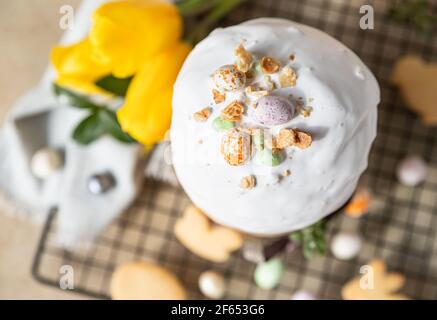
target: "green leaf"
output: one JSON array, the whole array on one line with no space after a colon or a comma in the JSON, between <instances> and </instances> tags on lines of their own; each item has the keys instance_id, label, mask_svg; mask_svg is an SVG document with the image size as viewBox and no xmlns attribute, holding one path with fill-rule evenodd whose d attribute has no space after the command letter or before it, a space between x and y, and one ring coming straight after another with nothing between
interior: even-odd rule
<instances>
[{"instance_id":1,"label":"green leaf","mask_svg":"<svg viewBox=\"0 0 437 320\"><path fill-rule=\"evenodd\" d=\"M62 96L68 98L68 104L75 107L90 110L90 115L83 119L77 126L74 131L72 136L74 140L83 145L87 145L97 140L105 134L109 134L116 139L124 143L132 143L136 141L126 133L122 131L120 124L119 124L115 113L104 106L92 103L87 97L55 84L53 86L54 93L58 96Z\"/></svg>"},{"instance_id":2,"label":"green leaf","mask_svg":"<svg viewBox=\"0 0 437 320\"><path fill-rule=\"evenodd\" d=\"M297 243L300 244L302 243L303 239L302 233L299 231L295 231L297 232L294 232L289 235L289 239L292 241Z\"/></svg>"},{"instance_id":3,"label":"green leaf","mask_svg":"<svg viewBox=\"0 0 437 320\"><path fill-rule=\"evenodd\" d=\"M133 78L133 76L125 78L117 78L112 75L108 75L96 81L95 84L99 87L109 92L122 97L126 96L127 91L130 84Z\"/></svg>"},{"instance_id":4,"label":"green leaf","mask_svg":"<svg viewBox=\"0 0 437 320\"><path fill-rule=\"evenodd\" d=\"M74 131L73 134L73 139L79 143L83 145L87 145L95 141L103 135L104 135L106 130L104 126L99 119L98 111L96 111L81 121Z\"/></svg>"},{"instance_id":5,"label":"green leaf","mask_svg":"<svg viewBox=\"0 0 437 320\"><path fill-rule=\"evenodd\" d=\"M136 142L131 136L126 133L122 131L121 127L118 121L115 113L107 109L101 109L98 113L100 123L104 127L106 132L116 139L122 142L127 143L132 143Z\"/></svg>"},{"instance_id":6,"label":"green leaf","mask_svg":"<svg viewBox=\"0 0 437 320\"><path fill-rule=\"evenodd\" d=\"M105 108L101 108L93 111L89 116L82 120L73 132L73 139L83 145L87 145L97 140L106 134L110 135L114 138L124 143L132 143L136 142L135 140L122 130L117 120L115 113Z\"/></svg>"},{"instance_id":7,"label":"green leaf","mask_svg":"<svg viewBox=\"0 0 437 320\"><path fill-rule=\"evenodd\" d=\"M295 242L301 245L305 258L309 259L318 254L323 254L326 252L325 229L325 222L326 221L322 220L302 230L294 232L289 235L290 240Z\"/></svg>"},{"instance_id":8,"label":"green leaf","mask_svg":"<svg viewBox=\"0 0 437 320\"><path fill-rule=\"evenodd\" d=\"M243 3L248 0L222 0L218 1L214 1L215 5L209 11L203 19L196 24L196 27L192 28L189 34L184 35L185 40L194 45L203 39L210 31L213 27L215 23L224 17L235 8Z\"/></svg>"},{"instance_id":9,"label":"green leaf","mask_svg":"<svg viewBox=\"0 0 437 320\"><path fill-rule=\"evenodd\" d=\"M69 105L74 107L86 109L90 109L94 110L100 108L101 106L91 102L87 96L79 94L73 91L55 84L53 84L53 90L56 96L61 96L67 99Z\"/></svg>"},{"instance_id":10,"label":"green leaf","mask_svg":"<svg viewBox=\"0 0 437 320\"><path fill-rule=\"evenodd\" d=\"M431 10L430 2L427 0L407 0L399 3L391 9L390 16L396 20L401 23L412 25L416 28L416 30L423 34L430 34L430 31L434 28L437 21L436 17L432 15Z\"/></svg>"},{"instance_id":11,"label":"green leaf","mask_svg":"<svg viewBox=\"0 0 437 320\"><path fill-rule=\"evenodd\" d=\"M222 0L181 0L176 2L176 5L181 15L185 17L190 17L204 13L209 10L214 6L215 6L217 2Z\"/></svg>"}]
</instances>

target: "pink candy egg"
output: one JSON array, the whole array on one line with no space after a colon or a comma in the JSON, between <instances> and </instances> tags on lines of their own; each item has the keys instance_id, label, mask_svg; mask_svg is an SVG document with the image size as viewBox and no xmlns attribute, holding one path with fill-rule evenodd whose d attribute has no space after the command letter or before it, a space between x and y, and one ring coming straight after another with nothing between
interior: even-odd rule
<instances>
[{"instance_id":1,"label":"pink candy egg","mask_svg":"<svg viewBox=\"0 0 437 320\"><path fill-rule=\"evenodd\" d=\"M295 109L293 104L287 98L280 96L264 96L257 101L256 108L252 111L251 116L254 121L262 125L273 126L283 124L291 120L294 114Z\"/></svg>"},{"instance_id":2,"label":"pink candy egg","mask_svg":"<svg viewBox=\"0 0 437 320\"><path fill-rule=\"evenodd\" d=\"M316 296L311 293L307 291L301 290L297 290L293 295L291 299L294 300L317 300Z\"/></svg>"},{"instance_id":3,"label":"pink candy egg","mask_svg":"<svg viewBox=\"0 0 437 320\"><path fill-rule=\"evenodd\" d=\"M407 186L416 186L425 180L427 173L427 165L421 157L414 155L407 157L401 161L397 168L397 176L399 181L403 184Z\"/></svg>"}]
</instances>

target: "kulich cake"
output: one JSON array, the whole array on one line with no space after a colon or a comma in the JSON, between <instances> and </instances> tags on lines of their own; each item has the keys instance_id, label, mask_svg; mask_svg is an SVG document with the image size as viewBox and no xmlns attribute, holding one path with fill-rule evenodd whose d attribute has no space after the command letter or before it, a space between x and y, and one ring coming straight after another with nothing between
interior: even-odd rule
<instances>
[{"instance_id":1,"label":"kulich cake","mask_svg":"<svg viewBox=\"0 0 437 320\"><path fill-rule=\"evenodd\" d=\"M173 163L181 184L195 205L216 222L248 233L267 236L289 232L307 227L340 208L352 195L362 172L366 169L369 151L376 134L377 106L380 100L379 86L374 76L358 57L341 43L319 30L286 20L266 18L249 21L239 25L214 31L204 40L196 46L187 59L178 77L174 90L171 134Z\"/></svg>"}]
</instances>

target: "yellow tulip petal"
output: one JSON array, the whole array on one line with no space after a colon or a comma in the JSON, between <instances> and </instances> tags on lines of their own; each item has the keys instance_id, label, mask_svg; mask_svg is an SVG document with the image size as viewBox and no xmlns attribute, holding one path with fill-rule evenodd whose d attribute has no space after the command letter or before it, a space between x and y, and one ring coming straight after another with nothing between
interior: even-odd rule
<instances>
[{"instance_id":1,"label":"yellow tulip petal","mask_svg":"<svg viewBox=\"0 0 437 320\"><path fill-rule=\"evenodd\" d=\"M145 62L133 80L128 90L125 103L119 110L117 114L122 129L140 142L146 145L153 144L162 140L170 125L171 119L171 108L173 89L173 85L183 62L191 49L190 46L184 43L180 43L175 46L161 53L154 58Z\"/></svg>"},{"instance_id":2,"label":"yellow tulip petal","mask_svg":"<svg viewBox=\"0 0 437 320\"><path fill-rule=\"evenodd\" d=\"M66 86L84 93L103 93L105 91L97 87L94 82L106 75L110 74L110 67L101 65L93 58L91 46L88 38L87 38L77 43L69 46L62 46L54 47L51 52L51 61L56 71L57 75L56 83L63 86Z\"/></svg>"},{"instance_id":3,"label":"yellow tulip petal","mask_svg":"<svg viewBox=\"0 0 437 320\"><path fill-rule=\"evenodd\" d=\"M182 20L176 7L167 1L149 0L130 0L132 1L110 2L97 9L93 16L94 23L90 33L90 38L95 54L101 62L107 64L115 76L122 78L130 76L137 72L145 60L152 57L164 49L175 45L182 34Z\"/></svg>"},{"instance_id":4,"label":"yellow tulip petal","mask_svg":"<svg viewBox=\"0 0 437 320\"><path fill-rule=\"evenodd\" d=\"M54 82L58 85L64 88L84 94L94 95L95 94L100 95L106 97L111 97L114 95L99 87L92 82L77 78L60 77Z\"/></svg>"}]
</instances>

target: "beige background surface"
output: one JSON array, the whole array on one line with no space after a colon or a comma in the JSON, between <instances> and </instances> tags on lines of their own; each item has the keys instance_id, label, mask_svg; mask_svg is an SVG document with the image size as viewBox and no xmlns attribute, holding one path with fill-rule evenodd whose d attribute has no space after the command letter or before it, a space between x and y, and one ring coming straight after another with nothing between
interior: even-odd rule
<instances>
[{"instance_id":1,"label":"beige background surface","mask_svg":"<svg viewBox=\"0 0 437 320\"><path fill-rule=\"evenodd\" d=\"M0 0L0 122L3 122L5 115L17 97L37 83L47 64L50 47L57 42L62 32L58 26L60 5L69 4L76 7L80 0ZM13 217L0 210L0 299L59 299L76 298L80 297L68 293L41 285L32 279L30 271L33 257L41 230L41 226L19 218Z\"/></svg>"}]
</instances>

